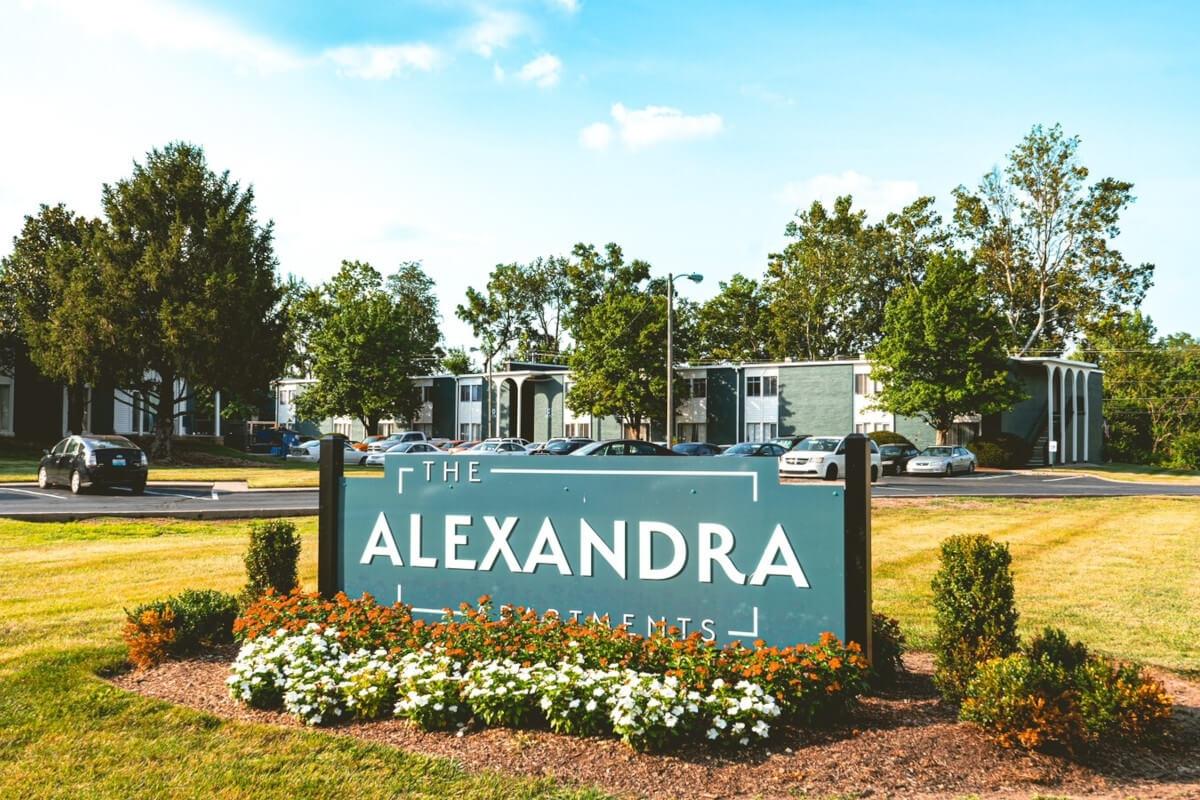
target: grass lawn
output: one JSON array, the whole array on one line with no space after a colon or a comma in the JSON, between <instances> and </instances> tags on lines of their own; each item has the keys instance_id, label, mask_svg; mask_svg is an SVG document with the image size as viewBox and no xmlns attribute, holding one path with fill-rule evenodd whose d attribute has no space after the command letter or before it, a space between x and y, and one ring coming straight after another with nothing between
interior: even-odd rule
<instances>
[{"instance_id":1,"label":"grass lawn","mask_svg":"<svg viewBox=\"0 0 1200 800\"><path fill-rule=\"evenodd\" d=\"M241 557L247 541L246 522L122 521L41 524L0 520L0 727L0 797L312 797L596 797L549 783L487 774L467 774L448 761L416 756L334 735L228 721L121 692L93 675L123 663L119 634L124 607L191 587L238 591L244 579ZM984 532L1012 544L1018 601L1025 630L1053 622L1103 651L1183 672L1200 672L1200 500L1154 498L1091 498L1047 501L939 501L881 505L875 516L875 607L899 618L912 643L921 648L930 641L929 579L936 567L936 545L944 536L966 530ZM315 519L300 519L304 540L302 578L308 588L315 584Z\"/></svg>"},{"instance_id":2,"label":"grass lawn","mask_svg":"<svg viewBox=\"0 0 1200 800\"><path fill-rule=\"evenodd\" d=\"M1023 634L1029 634L1046 625L1056 625L1102 652L1193 675L1200 672L1200 498L1113 497L1042 500L979 499L944 499L877 506L873 524L874 598L876 609L898 618L912 645L921 650L929 647L934 633L929 583L937 567L937 544L955 533L979 532L1010 544L1017 602Z\"/></svg>"}]
</instances>

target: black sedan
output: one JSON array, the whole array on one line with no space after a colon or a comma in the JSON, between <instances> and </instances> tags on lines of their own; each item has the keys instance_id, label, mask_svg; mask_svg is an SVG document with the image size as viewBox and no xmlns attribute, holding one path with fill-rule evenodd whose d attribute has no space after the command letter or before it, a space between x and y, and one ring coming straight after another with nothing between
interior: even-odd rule
<instances>
[{"instance_id":1,"label":"black sedan","mask_svg":"<svg viewBox=\"0 0 1200 800\"><path fill-rule=\"evenodd\" d=\"M45 453L39 465L38 486L44 488L54 485L67 485L75 495L88 486L126 486L138 495L145 490L148 468L148 458L139 447L124 437L111 435L76 435L65 438Z\"/></svg>"},{"instance_id":2,"label":"black sedan","mask_svg":"<svg viewBox=\"0 0 1200 800\"><path fill-rule=\"evenodd\" d=\"M773 457L777 458L787 452L786 448L781 445L770 442L748 442L734 445L721 453L721 457Z\"/></svg>"},{"instance_id":3,"label":"black sedan","mask_svg":"<svg viewBox=\"0 0 1200 800\"><path fill-rule=\"evenodd\" d=\"M587 445L571 453L571 456L675 456L679 455L668 448L651 442L638 440L606 440Z\"/></svg>"},{"instance_id":4,"label":"black sedan","mask_svg":"<svg viewBox=\"0 0 1200 800\"><path fill-rule=\"evenodd\" d=\"M886 444L879 446L882 463L883 474L899 474L905 472L907 463L920 453L919 449L910 444Z\"/></svg>"},{"instance_id":5,"label":"black sedan","mask_svg":"<svg viewBox=\"0 0 1200 800\"><path fill-rule=\"evenodd\" d=\"M593 442L591 438L573 437L571 438L557 438L548 440L541 447L529 451L531 455L567 455Z\"/></svg>"},{"instance_id":6,"label":"black sedan","mask_svg":"<svg viewBox=\"0 0 1200 800\"><path fill-rule=\"evenodd\" d=\"M718 455L722 452L719 446L705 442L680 442L672 448L677 454L688 456L713 456Z\"/></svg>"}]
</instances>

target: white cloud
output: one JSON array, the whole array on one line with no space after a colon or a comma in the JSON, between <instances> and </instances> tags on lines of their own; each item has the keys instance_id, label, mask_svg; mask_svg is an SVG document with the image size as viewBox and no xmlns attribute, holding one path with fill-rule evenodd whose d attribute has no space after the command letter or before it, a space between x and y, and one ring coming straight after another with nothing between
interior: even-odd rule
<instances>
[{"instance_id":1,"label":"white cloud","mask_svg":"<svg viewBox=\"0 0 1200 800\"><path fill-rule=\"evenodd\" d=\"M723 121L720 115L713 113L686 115L679 109L663 106L647 106L641 109L630 109L618 102L612 106L611 113L617 127L619 138L632 151L665 142L709 138L719 133L723 127ZM588 142L599 142L603 137L598 133L600 125L612 129L604 123L596 123L584 129L580 138L585 145L591 147ZM605 147L610 139L611 135L604 142Z\"/></svg>"},{"instance_id":2,"label":"white cloud","mask_svg":"<svg viewBox=\"0 0 1200 800\"><path fill-rule=\"evenodd\" d=\"M613 128L606 123L597 122L582 129L579 136L580 143L587 149L598 150L604 150L608 148L613 137Z\"/></svg>"},{"instance_id":3,"label":"white cloud","mask_svg":"<svg viewBox=\"0 0 1200 800\"><path fill-rule=\"evenodd\" d=\"M503 68L498 62L493 62L493 76L496 82L501 83L505 80L506 76L505 70Z\"/></svg>"},{"instance_id":4,"label":"white cloud","mask_svg":"<svg viewBox=\"0 0 1200 800\"><path fill-rule=\"evenodd\" d=\"M134 38L147 48L213 54L234 62L266 72L289 70L305 65L304 59L289 49L269 39L246 32L233 23L215 14L166 3L151 2L147 0L114 0L98 4L92 0L53 0L48 5L60 13L63 17L93 34L108 35L122 35Z\"/></svg>"},{"instance_id":5,"label":"white cloud","mask_svg":"<svg viewBox=\"0 0 1200 800\"><path fill-rule=\"evenodd\" d=\"M423 43L387 46L364 45L333 48L324 52L322 57L337 65L339 74L346 76L371 80L389 79L409 70L428 72L436 65L439 55L437 49Z\"/></svg>"},{"instance_id":6,"label":"white cloud","mask_svg":"<svg viewBox=\"0 0 1200 800\"><path fill-rule=\"evenodd\" d=\"M562 65L561 59L549 53L540 55L523 66L517 74L518 79L527 82L531 82L541 88L551 88L559 82Z\"/></svg>"},{"instance_id":7,"label":"white cloud","mask_svg":"<svg viewBox=\"0 0 1200 800\"><path fill-rule=\"evenodd\" d=\"M476 23L464 33L464 45L485 58L490 58L496 49L504 48L513 40L525 32L527 25L524 17L515 12L492 9L482 9Z\"/></svg>"},{"instance_id":8,"label":"white cloud","mask_svg":"<svg viewBox=\"0 0 1200 800\"><path fill-rule=\"evenodd\" d=\"M866 210L871 217L881 217L898 210L920 196L917 181L907 180L877 180L848 169L837 175L819 175L806 180L786 184L780 194L780 201L796 209L804 209L817 199L826 205L831 205L837 197L849 194L853 197L855 207Z\"/></svg>"},{"instance_id":9,"label":"white cloud","mask_svg":"<svg viewBox=\"0 0 1200 800\"><path fill-rule=\"evenodd\" d=\"M581 9L581 4L577 0L549 0L551 5L569 14L575 14Z\"/></svg>"}]
</instances>

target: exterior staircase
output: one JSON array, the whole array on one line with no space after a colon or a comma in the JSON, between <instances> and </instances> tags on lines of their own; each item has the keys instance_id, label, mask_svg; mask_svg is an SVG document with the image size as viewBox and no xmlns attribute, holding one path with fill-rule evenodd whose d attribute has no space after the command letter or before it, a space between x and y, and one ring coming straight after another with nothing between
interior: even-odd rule
<instances>
[{"instance_id":1,"label":"exterior staircase","mask_svg":"<svg viewBox=\"0 0 1200 800\"><path fill-rule=\"evenodd\" d=\"M1030 468L1047 467L1048 447L1048 433L1044 424L1040 428L1038 436L1033 443L1030 457L1025 465Z\"/></svg>"}]
</instances>

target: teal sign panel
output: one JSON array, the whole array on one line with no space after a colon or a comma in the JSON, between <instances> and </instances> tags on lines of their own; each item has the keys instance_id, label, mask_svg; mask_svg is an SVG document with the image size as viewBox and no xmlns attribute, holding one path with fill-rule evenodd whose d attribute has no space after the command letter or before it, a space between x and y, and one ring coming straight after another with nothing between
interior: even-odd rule
<instances>
[{"instance_id":1,"label":"teal sign panel","mask_svg":"<svg viewBox=\"0 0 1200 800\"><path fill-rule=\"evenodd\" d=\"M780 485L774 458L569 457L480 457L396 454L385 457L384 479L343 478L337 553L337 586L354 598L367 591L383 603L402 601L430 619L486 593L498 604L520 605L567 618L602 617L644 635L659 621L719 642L763 640L776 647L814 641L826 630L846 638L843 487L839 484Z\"/></svg>"}]
</instances>

